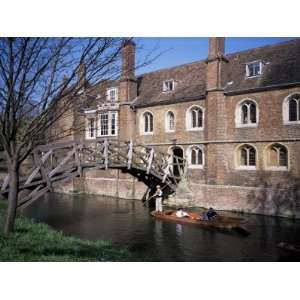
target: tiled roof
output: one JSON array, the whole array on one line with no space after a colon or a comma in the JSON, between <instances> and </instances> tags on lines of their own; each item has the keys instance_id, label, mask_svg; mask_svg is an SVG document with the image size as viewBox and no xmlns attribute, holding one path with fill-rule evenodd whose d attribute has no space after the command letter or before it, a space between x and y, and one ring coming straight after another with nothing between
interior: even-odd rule
<instances>
[{"instance_id":1,"label":"tiled roof","mask_svg":"<svg viewBox=\"0 0 300 300\"><path fill-rule=\"evenodd\" d=\"M139 107L158 104L167 104L178 101L186 101L201 98L205 96L206 76L206 62L201 61L172 68L165 69L145 74L138 77L138 96L134 106ZM175 91L163 92L163 81L172 79L175 81Z\"/></svg>"},{"instance_id":2,"label":"tiled roof","mask_svg":"<svg viewBox=\"0 0 300 300\"><path fill-rule=\"evenodd\" d=\"M253 89L267 88L284 84L300 83L300 39L290 41L231 54L225 56L230 60L224 65L223 80L223 84L226 93L237 93ZM138 97L134 104L137 107L141 107L162 104L167 104L178 101L182 102L194 99L199 99L206 96L206 65L205 61L200 61L192 63L145 74L138 77ZM246 78L246 64L260 59L263 63L263 73L260 77ZM162 88L163 80L175 79L177 84L175 91L168 93L162 92ZM231 85L227 84L231 81Z\"/></svg>"},{"instance_id":3,"label":"tiled roof","mask_svg":"<svg viewBox=\"0 0 300 300\"><path fill-rule=\"evenodd\" d=\"M298 39L282 43L253 49L237 53L227 55L229 62L226 66L225 71L223 74L223 80L225 88L225 92L236 92L254 89L266 88L285 84L300 83L300 39ZM246 78L246 64L258 60L262 61L263 65L262 75L251 78ZM226 83L231 82L232 80L232 85L226 85Z\"/></svg>"},{"instance_id":4,"label":"tiled roof","mask_svg":"<svg viewBox=\"0 0 300 300\"><path fill-rule=\"evenodd\" d=\"M300 38L286 42L257 48L226 55L229 62L224 65L222 81L226 93L244 93L253 90L265 89L277 87L281 85L296 84L300 84ZM205 60L200 61L160 70L144 74L137 77L138 89L138 96L134 103L134 107L143 107L189 101L204 98L206 94L206 73L207 65ZM107 81L94 86L89 89L90 100L91 106L95 106L95 98L99 102L105 101L105 92L106 88L118 85L118 81ZM258 60L263 62L263 72L260 77L246 78L246 64ZM174 79L176 86L174 91L170 92L163 92L163 81Z\"/></svg>"}]
</instances>

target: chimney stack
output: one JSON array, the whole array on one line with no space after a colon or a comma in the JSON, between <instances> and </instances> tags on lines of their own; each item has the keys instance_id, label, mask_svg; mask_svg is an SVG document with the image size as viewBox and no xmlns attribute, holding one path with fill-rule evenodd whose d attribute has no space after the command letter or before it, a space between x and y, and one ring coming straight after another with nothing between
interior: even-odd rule
<instances>
[{"instance_id":1,"label":"chimney stack","mask_svg":"<svg viewBox=\"0 0 300 300\"><path fill-rule=\"evenodd\" d=\"M124 80L134 80L136 79L135 74L135 50L136 46L134 42L129 39L124 42L122 50L122 70L121 79Z\"/></svg>"},{"instance_id":2,"label":"chimney stack","mask_svg":"<svg viewBox=\"0 0 300 300\"><path fill-rule=\"evenodd\" d=\"M209 39L209 49L208 60L213 60L219 57L220 57L224 56L225 50L225 38L223 37L212 37L210 38Z\"/></svg>"},{"instance_id":3,"label":"chimney stack","mask_svg":"<svg viewBox=\"0 0 300 300\"><path fill-rule=\"evenodd\" d=\"M135 74L135 47L136 49L135 43L130 39L125 40L125 41L123 45L122 52L122 69L120 81L120 88L119 95L120 101L133 101L137 96L137 82Z\"/></svg>"},{"instance_id":4,"label":"chimney stack","mask_svg":"<svg viewBox=\"0 0 300 300\"><path fill-rule=\"evenodd\" d=\"M223 37L212 37L210 38L209 39L209 50L207 62L207 91L222 90L222 74L223 64L229 61L227 59L225 56L225 38Z\"/></svg>"},{"instance_id":5,"label":"chimney stack","mask_svg":"<svg viewBox=\"0 0 300 300\"><path fill-rule=\"evenodd\" d=\"M131 106L132 101L136 99L137 95L137 82L135 74L135 43L130 39L126 39L123 45L122 52L122 68L121 77L119 83L119 93L120 109L119 113L120 115L119 120L120 118L119 134L123 139L128 140L133 139L135 135L135 114L132 109Z\"/></svg>"}]
</instances>

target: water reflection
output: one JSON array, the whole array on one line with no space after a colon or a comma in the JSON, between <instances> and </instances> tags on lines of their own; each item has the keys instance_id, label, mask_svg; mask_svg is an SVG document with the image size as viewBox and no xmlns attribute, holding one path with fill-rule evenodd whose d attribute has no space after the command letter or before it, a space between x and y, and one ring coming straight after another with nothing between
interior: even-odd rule
<instances>
[{"instance_id":1,"label":"water reflection","mask_svg":"<svg viewBox=\"0 0 300 300\"><path fill-rule=\"evenodd\" d=\"M280 241L296 244L300 244L300 221L281 218L276 218L251 215L244 215L248 222L247 227L251 232L251 236L243 237L232 234L227 234L201 228L156 220L149 215L149 209L143 207L142 202L87 195L70 195L50 194L37 201L22 211L25 215L44 222L68 235L72 235L92 240L101 239L111 240L114 244L125 246L134 251L138 251L148 255L157 257L160 261L276 261L281 259L281 254L276 246Z\"/></svg>"}]
</instances>

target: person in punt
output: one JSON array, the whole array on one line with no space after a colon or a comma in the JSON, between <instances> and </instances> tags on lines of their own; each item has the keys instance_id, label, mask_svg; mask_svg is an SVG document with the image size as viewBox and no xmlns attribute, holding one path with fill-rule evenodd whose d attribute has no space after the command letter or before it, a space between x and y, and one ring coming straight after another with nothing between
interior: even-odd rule
<instances>
[{"instance_id":1,"label":"person in punt","mask_svg":"<svg viewBox=\"0 0 300 300\"><path fill-rule=\"evenodd\" d=\"M155 195L155 209L156 213L161 214L163 213L163 209L162 204L163 193L161 189L160 185L157 185Z\"/></svg>"},{"instance_id":2,"label":"person in punt","mask_svg":"<svg viewBox=\"0 0 300 300\"><path fill-rule=\"evenodd\" d=\"M176 217L181 218L190 218L190 216L187 212L182 209L184 208L178 208L176 212Z\"/></svg>"},{"instance_id":3,"label":"person in punt","mask_svg":"<svg viewBox=\"0 0 300 300\"><path fill-rule=\"evenodd\" d=\"M212 220L217 217L217 213L213 208L209 208L209 209L205 214L204 212L204 216L203 219L208 221Z\"/></svg>"}]
</instances>

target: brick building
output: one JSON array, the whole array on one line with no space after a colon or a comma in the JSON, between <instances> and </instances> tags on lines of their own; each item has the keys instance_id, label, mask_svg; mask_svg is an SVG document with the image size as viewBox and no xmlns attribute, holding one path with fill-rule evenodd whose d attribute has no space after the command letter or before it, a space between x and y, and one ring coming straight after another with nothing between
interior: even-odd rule
<instances>
[{"instance_id":1,"label":"brick building","mask_svg":"<svg viewBox=\"0 0 300 300\"><path fill-rule=\"evenodd\" d=\"M84 121L86 128L85 133L77 133L76 137L93 140L107 138L126 140L132 139L137 142L157 148L165 152L186 158L187 162L184 179L175 196L168 199L169 203L184 205L188 205L275 215L300 217L300 45L300 39L231 54L224 54L225 38L210 38L209 44L208 59L140 75L135 76L135 46L133 42L124 44L122 72L120 79L90 87L82 93L91 105L85 109L84 116L76 117L73 121L80 119ZM84 179L75 179L71 186L64 186L64 190L80 190L85 192L140 199L145 191L145 186L129 175L114 170L102 171L93 170L86 172Z\"/></svg>"}]
</instances>

